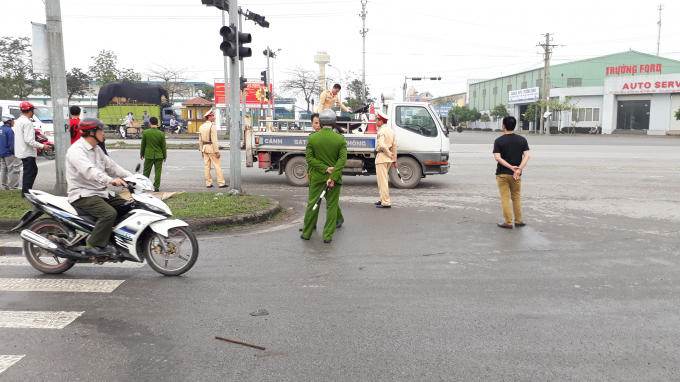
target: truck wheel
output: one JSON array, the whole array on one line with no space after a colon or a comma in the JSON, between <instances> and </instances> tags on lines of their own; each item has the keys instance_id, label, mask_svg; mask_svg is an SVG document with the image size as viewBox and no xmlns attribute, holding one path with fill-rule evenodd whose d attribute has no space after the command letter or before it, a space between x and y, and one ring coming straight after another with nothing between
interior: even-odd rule
<instances>
[{"instance_id":1,"label":"truck wheel","mask_svg":"<svg viewBox=\"0 0 680 382\"><path fill-rule=\"evenodd\" d=\"M411 157L401 157L397 159L397 166L398 168L404 183L402 183L395 169L391 168L389 174L390 182L396 187L402 189L412 189L418 185L422 176L422 169L420 163Z\"/></svg>"},{"instance_id":2,"label":"truck wheel","mask_svg":"<svg viewBox=\"0 0 680 382\"><path fill-rule=\"evenodd\" d=\"M288 161L286 165L285 170L286 177L289 183L293 186L300 187L304 187L308 186L308 182L305 177L307 170L307 164L306 160L304 156L296 156Z\"/></svg>"}]
</instances>

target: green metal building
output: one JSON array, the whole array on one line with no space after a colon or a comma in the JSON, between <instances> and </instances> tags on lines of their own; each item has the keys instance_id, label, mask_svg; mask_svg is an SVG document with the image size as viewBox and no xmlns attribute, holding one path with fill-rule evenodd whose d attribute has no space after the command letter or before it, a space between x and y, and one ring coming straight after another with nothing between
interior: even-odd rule
<instances>
[{"instance_id":1,"label":"green metal building","mask_svg":"<svg viewBox=\"0 0 680 382\"><path fill-rule=\"evenodd\" d=\"M585 104L584 109L590 108L590 120L586 121L584 110L584 118L575 118L581 127L601 123L603 132L610 132L624 126L639 130L670 130L669 126L656 126L650 127L648 122L644 128L639 119L632 117L633 123L617 123L618 114L605 116L605 109L609 109L609 102L626 101L643 101L656 93L664 93L663 100L668 99L672 105L680 101L680 89L674 94L675 89L670 89L655 91L655 85L631 97L616 91L608 95L623 94L610 100L605 100L605 90L607 83L613 83L645 77L651 84L662 83L666 75L676 75L680 73L680 61L630 50L630 51L550 66L550 97L569 97L579 102L579 107ZM505 105L511 114L523 122L523 129L529 129L529 121L524 121L523 116L527 106L543 95L544 69L540 68L507 76L472 83L468 87L469 109L475 108L482 113L488 112L500 104ZM631 115L645 112L643 107L638 111L631 111ZM609 126L604 125L608 118L613 118ZM526 93L528 97L517 96L517 93ZM647 107L651 109L654 105L647 101ZM573 116L578 117L580 112L575 110ZM560 115L555 119L564 119ZM666 112L661 110L656 113Z\"/></svg>"}]
</instances>

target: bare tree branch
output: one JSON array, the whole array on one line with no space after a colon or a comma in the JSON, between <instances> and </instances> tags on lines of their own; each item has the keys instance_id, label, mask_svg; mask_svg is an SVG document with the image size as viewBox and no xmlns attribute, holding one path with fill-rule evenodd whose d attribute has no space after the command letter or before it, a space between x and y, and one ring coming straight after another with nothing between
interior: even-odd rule
<instances>
[{"instance_id":1,"label":"bare tree branch","mask_svg":"<svg viewBox=\"0 0 680 382\"><path fill-rule=\"evenodd\" d=\"M307 104L307 110L310 111L310 104L313 99L318 97L319 91L318 81L320 80L317 72L313 70L303 68L299 65L297 65L285 71L285 72L289 77L281 83L281 88L284 90L296 95L301 95Z\"/></svg>"},{"instance_id":2,"label":"bare tree branch","mask_svg":"<svg viewBox=\"0 0 680 382\"><path fill-rule=\"evenodd\" d=\"M160 85L167 90L169 94L169 102L174 104L175 98L188 97L191 91L191 86L185 83L189 80L194 79L196 75L189 77L186 72L189 68L188 67L176 69L169 65L167 67L162 65L154 64L155 66L147 69L149 79L164 82Z\"/></svg>"}]
</instances>

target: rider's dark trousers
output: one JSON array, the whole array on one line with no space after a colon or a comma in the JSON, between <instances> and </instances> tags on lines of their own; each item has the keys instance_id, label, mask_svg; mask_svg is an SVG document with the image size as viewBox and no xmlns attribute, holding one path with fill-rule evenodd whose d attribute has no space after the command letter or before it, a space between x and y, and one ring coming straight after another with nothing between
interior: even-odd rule
<instances>
[{"instance_id":1,"label":"rider's dark trousers","mask_svg":"<svg viewBox=\"0 0 680 382\"><path fill-rule=\"evenodd\" d=\"M22 187L22 198L25 197L24 194L28 193L30 189L32 189L36 178L38 173L38 169L35 157L21 158L23 170Z\"/></svg>"},{"instance_id":2,"label":"rider's dark trousers","mask_svg":"<svg viewBox=\"0 0 680 382\"><path fill-rule=\"evenodd\" d=\"M117 216L117 212L114 208L127 202L126 200L117 195L107 199L97 196L87 197L81 198L70 204L85 211L98 219L92 232L87 240L87 244L96 247L106 247L109 242L113 227Z\"/></svg>"}]
</instances>

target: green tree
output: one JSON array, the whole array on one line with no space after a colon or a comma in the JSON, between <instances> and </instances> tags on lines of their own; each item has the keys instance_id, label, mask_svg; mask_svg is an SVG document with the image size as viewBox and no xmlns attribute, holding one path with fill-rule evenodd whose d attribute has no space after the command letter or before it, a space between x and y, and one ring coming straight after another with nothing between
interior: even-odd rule
<instances>
[{"instance_id":1,"label":"green tree","mask_svg":"<svg viewBox=\"0 0 680 382\"><path fill-rule=\"evenodd\" d=\"M470 112L469 117L470 115L470 121L478 121L480 120L482 115L481 114L476 108L473 108ZM478 125L477 126L478 128Z\"/></svg>"},{"instance_id":2,"label":"green tree","mask_svg":"<svg viewBox=\"0 0 680 382\"><path fill-rule=\"evenodd\" d=\"M141 75L130 68L117 69L117 57L114 52L107 50L102 50L98 56L94 60L94 65L89 68L89 75L102 86L110 83L123 82L137 82L141 81Z\"/></svg>"},{"instance_id":3,"label":"green tree","mask_svg":"<svg viewBox=\"0 0 680 382\"><path fill-rule=\"evenodd\" d=\"M20 99L25 99L35 90L37 76L33 73L31 41L28 37L13 38L6 36L0 39L0 73L0 98L11 99L16 98Z\"/></svg>"},{"instance_id":4,"label":"green tree","mask_svg":"<svg viewBox=\"0 0 680 382\"><path fill-rule=\"evenodd\" d=\"M491 121L489 115L490 114L484 113L482 115L481 113L480 121L483 122L489 122Z\"/></svg>"},{"instance_id":5,"label":"green tree","mask_svg":"<svg viewBox=\"0 0 680 382\"><path fill-rule=\"evenodd\" d=\"M213 100L214 98L214 87L210 85L205 85L203 86L198 88L197 90L202 92L204 96L203 98L209 100Z\"/></svg>"},{"instance_id":6,"label":"green tree","mask_svg":"<svg viewBox=\"0 0 680 382\"><path fill-rule=\"evenodd\" d=\"M349 71L346 75L348 79L347 84L344 89L345 99L344 105L354 110L355 110L363 106L362 97L363 89L362 82L359 78L357 74ZM370 97L370 90L368 84L366 87L366 103L370 104L371 103L375 102L375 98Z\"/></svg>"},{"instance_id":7,"label":"green tree","mask_svg":"<svg viewBox=\"0 0 680 382\"><path fill-rule=\"evenodd\" d=\"M680 120L680 108L675 112L675 116L676 120Z\"/></svg>"},{"instance_id":8,"label":"green tree","mask_svg":"<svg viewBox=\"0 0 680 382\"><path fill-rule=\"evenodd\" d=\"M67 89L68 99L69 101L75 96L85 97L89 89L90 83L90 77L79 68L72 68L71 71L66 73ZM36 89L39 93L47 96L51 96L51 82L49 76L44 75L37 83Z\"/></svg>"},{"instance_id":9,"label":"green tree","mask_svg":"<svg viewBox=\"0 0 680 382\"><path fill-rule=\"evenodd\" d=\"M571 110L577 107L579 101L572 103L570 98L565 98L565 100L561 101L557 98L552 98L547 101L543 100L537 101L536 104L550 110L553 120L558 120L558 132L561 128L562 122L562 112ZM549 128L547 128L548 134L549 132Z\"/></svg>"},{"instance_id":10,"label":"green tree","mask_svg":"<svg viewBox=\"0 0 680 382\"><path fill-rule=\"evenodd\" d=\"M459 125L473 120L473 116L472 111L465 106L455 106L454 108L450 109L448 113L449 117L449 121L452 121L451 115L455 115L456 123Z\"/></svg>"},{"instance_id":11,"label":"green tree","mask_svg":"<svg viewBox=\"0 0 680 382\"><path fill-rule=\"evenodd\" d=\"M493 117L494 121L499 121L508 116L509 116L509 113L505 105L500 104L496 106L495 106L490 113L490 116Z\"/></svg>"},{"instance_id":12,"label":"green tree","mask_svg":"<svg viewBox=\"0 0 680 382\"><path fill-rule=\"evenodd\" d=\"M536 103L529 105L524 115L524 119L527 121L532 122L536 122L538 115L540 112L540 107L541 106Z\"/></svg>"}]
</instances>

